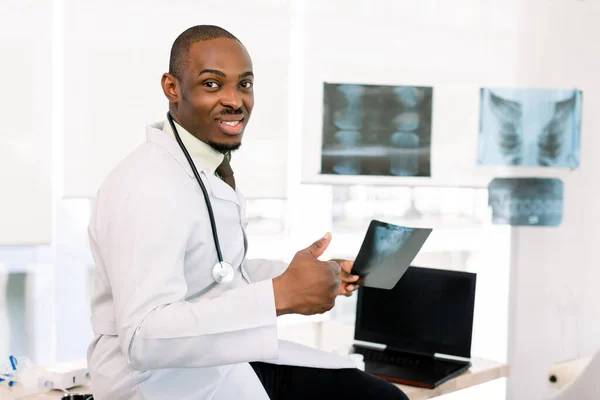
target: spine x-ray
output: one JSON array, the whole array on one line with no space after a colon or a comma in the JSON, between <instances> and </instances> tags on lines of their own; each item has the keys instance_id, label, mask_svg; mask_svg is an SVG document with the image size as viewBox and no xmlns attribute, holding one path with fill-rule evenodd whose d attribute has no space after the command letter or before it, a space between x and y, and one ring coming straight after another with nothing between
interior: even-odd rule
<instances>
[{"instance_id":1,"label":"spine x-ray","mask_svg":"<svg viewBox=\"0 0 600 400\"><path fill-rule=\"evenodd\" d=\"M402 176L430 176L430 157L431 135L432 101L433 89L429 87L362 85L354 84L332 84L324 83L324 116L321 167L322 174Z\"/></svg>"},{"instance_id":2,"label":"spine x-ray","mask_svg":"<svg viewBox=\"0 0 600 400\"><path fill-rule=\"evenodd\" d=\"M562 221L563 209L563 182L558 179L534 178L496 178L488 185L489 205L492 210L492 224L504 224L516 226L559 226Z\"/></svg>"},{"instance_id":3,"label":"spine x-ray","mask_svg":"<svg viewBox=\"0 0 600 400\"><path fill-rule=\"evenodd\" d=\"M529 166L578 168L579 164L582 91L576 90L532 89L495 89L487 88L480 91L480 121L478 163L485 165Z\"/></svg>"}]
</instances>

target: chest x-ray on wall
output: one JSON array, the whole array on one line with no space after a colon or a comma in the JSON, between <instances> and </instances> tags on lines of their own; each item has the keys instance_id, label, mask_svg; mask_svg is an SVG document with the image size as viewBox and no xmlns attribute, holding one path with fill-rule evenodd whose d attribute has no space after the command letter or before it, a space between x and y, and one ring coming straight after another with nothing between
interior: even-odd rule
<instances>
[{"instance_id":1,"label":"chest x-ray on wall","mask_svg":"<svg viewBox=\"0 0 600 400\"><path fill-rule=\"evenodd\" d=\"M485 88L480 91L481 99L478 163L486 165L532 166L577 168L579 164L582 92L577 90L531 89L501 89Z\"/></svg>"},{"instance_id":2,"label":"chest x-ray on wall","mask_svg":"<svg viewBox=\"0 0 600 400\"><path fill-rule=\"evenodd\" d=\"M322 145L321 174L408 176L431 176L430 172L432 101L433 89L429 87L370 85L348 84L334 84L324 83L324 91L323 140Z\"/></svg>"},{"instance_id":3,"label":"chest x-ray on wall","mask_svg":"<svg viewBox=\"0 0 600 400\"><path fill-rule=\"evenodd\" d=\"M516 226L559 226L562 221L563 211L563 182L558 179L536 178L496 178L488 185L489 205L492 210L492 223L497 224L504 224Z\"/></svg>"}]
</instances>

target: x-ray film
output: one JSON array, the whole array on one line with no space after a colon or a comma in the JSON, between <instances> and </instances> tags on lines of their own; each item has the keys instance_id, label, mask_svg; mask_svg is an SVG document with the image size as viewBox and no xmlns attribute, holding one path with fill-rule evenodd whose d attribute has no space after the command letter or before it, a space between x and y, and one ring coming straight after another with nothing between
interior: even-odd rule
<instances>
[{"instance_id":1,"label":"x-ray film","mask_svg":"<svg viewBox=\"0 0 600 400\"><path fill-rule=\"evenodd\" d=\"M360 249L353 266L352 273L361 277L363 281L362 285L366 287L374 287L382 289L392 289L410 266L412 262L431 233L433 229L406 227L378 221L373 219L370 224Z\"/></svg>"},{"instance_id":2,"label":"x-ray film","mask_svg":"<svg viewBox=\"0 0 600 400\"><path fill-rule=\"evenodd\" d=\"M502 89L486 88L480 90L480 117L478 163L484 165L562 167L574 169L579 166L582 96L582 92L578 90L538 89Z\"/></svg>"},{"instance_id":3,"label":"x-ray film","mask_svg":"<svg viewBox=\"0 0 600 400\"><path fill-rule=\"evenodd\" d=\"M534 178L496 178L488 185L489 205L492 210L492 223L519 226L559 226L562 221L563 209L563 182L558 179Z\"/></svg>"},{"instance_id":4,"label":"x-ray film","mask_svg":"<svg viewBox=\"0 0 600 400\"><path fill-rule=\"evenodd\" d=\"M324 112L321 169L321 174L404 176L430 176L432 100L433 91L432 87L392 86L348 84L334 84L324 83Z\"/></svg>"}]
</instances>

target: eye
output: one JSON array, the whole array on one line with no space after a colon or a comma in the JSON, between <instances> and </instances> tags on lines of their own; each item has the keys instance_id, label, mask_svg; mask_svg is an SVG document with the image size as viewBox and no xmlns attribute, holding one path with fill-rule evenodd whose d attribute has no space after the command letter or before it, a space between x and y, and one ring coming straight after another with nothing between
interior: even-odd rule
<instances>
[{"instance_id":1,"label":"eye","mask_svg":"<svg viewBox=\"0 0 600 400\"><path fill-rule=\"evenodd\" d=\"M253 82L249 81L244 81L240 83L240 86L244 89L249 89L253 87Z\"/></svg>"},{"instance_id":2,"label":"eye","mask_svg":"<svg viewBox=\"0 0 600 400\"><path fill-rule=\"evenodd\" d=\"M213 81L208 81L203 83L204 86L211 89L215 89L219 87L219 84L217 82Z\"/></svg>"}]
</instances>

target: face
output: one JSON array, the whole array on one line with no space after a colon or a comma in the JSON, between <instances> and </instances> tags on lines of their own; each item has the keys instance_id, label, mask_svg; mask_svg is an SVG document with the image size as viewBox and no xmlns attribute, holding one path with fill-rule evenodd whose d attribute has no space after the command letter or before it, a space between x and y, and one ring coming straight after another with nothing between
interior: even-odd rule
<instances>
[{"instance_id":1,"label":"face","mask_svg":"<svg viewBox=\"0 0 600 400\"><path fill-rule=\"evenodd\" d=\"M249 120L254 103L252 62L244 46L236 40L223 38L193 43L189 50L187 67L179 80L168 73L163 75L162 84L164 92L170 102L170 111L174 118L187 130L199 139L221 152L232 151L240 147L245 127Z\"/></svg>"}]
</instances>

